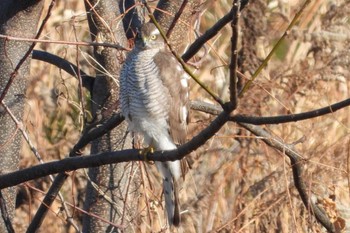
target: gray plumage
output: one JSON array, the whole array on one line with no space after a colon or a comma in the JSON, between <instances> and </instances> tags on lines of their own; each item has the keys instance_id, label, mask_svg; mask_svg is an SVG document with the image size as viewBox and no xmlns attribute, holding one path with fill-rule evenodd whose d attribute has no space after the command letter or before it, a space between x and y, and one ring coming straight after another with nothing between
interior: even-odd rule
<instances>
[{"instance_id":1,"label":"gray plumage","mask_svg":"<svg viewBox=\"0 0 350 233\"><path fill-rule=\"evenodd\" d=\"M188 98L188 90L187 75L183 70L181 66L171 53L166 50L164 41L155 25L151 23L148 23L143 25L138 35L134 49L129 53L122 68L120 78L120 97L122 113L129 124L129 130L143 134L145 144L152 147L156 150L171 150L176 148L176 144L184 143L186 138L187 128L188 109L189 105ZM168 220L171 225L179 225L180 218L178 198L177 181L181 175L180 161L172 162L156 162L157 167L163 177L163 187Z\"/></svg>"}]
</instances>

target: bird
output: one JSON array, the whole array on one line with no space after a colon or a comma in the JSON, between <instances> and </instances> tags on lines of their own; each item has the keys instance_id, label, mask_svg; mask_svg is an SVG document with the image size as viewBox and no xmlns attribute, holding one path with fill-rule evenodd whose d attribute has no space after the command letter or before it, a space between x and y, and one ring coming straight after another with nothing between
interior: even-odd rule
<instances>
[{"instance_id":1,"label":"bird","mask_svg":"<svg viewBox=\"0 0 350 233\"><path fill-rule=\"evenodd\" d=\"M188 81L189 77L178 61L169 50L157 27L151 21L142 25L137 34L134 48L129 52L121 69L120 76L120 95L121 111L123 115L128 123L128 130L143 135L145 146L156 151L163 151L176 149L178 145L185 143L187 134L187 127L189 112L189 90ZM163 181L163 191L168 222L172 226L180 226L180 212L178 196L178 180L183 176L180 161L176 160L177 161L155 162L158 170L161 174Z\"/></svg>"}]
</instances>

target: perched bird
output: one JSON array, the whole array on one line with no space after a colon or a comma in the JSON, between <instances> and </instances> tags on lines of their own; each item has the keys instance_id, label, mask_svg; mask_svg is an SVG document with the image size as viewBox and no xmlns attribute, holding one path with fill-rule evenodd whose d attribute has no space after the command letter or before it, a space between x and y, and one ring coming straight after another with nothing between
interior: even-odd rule
<instances>
[{"instance_id":1,"label":"perched bird","mask_svg":"<svg viewBox=\"0 0 350 233\"><path fill-rule=\"evenodd\" d=\"M176 149L176 145L184 143L186 138L189 105L188 76L184 71L181 65L169 51L159 31L153 23L146 23L140 29L137 36L134 49L128 55L122 68L120 76L120 100L122 113L129 125L129 130L143 135L145 144L150 148L162 151ZM178 226L180 222L180 214L178 198L178 188L177 182L181 175L180 161L171 161L167 162L156 162L156 166L162 175L163 179L163 190L165 198L165 203L168 219L170 225Z\"/></svg>"}]
</instances>

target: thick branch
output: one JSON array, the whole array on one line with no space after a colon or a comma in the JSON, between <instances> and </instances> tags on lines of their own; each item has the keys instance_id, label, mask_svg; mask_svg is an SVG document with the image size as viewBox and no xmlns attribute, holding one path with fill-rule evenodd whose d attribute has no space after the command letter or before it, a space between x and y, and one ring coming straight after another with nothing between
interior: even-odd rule
<instances>
[{"instance_id":1,"label":"thick branch","mask_svg":"<svg viewBox=\"0 0 350 233\"><path fill-rule=\"evenodd\" d=\"M110 118L106 119L102 119L101 121L97 122L92 125L86 127L82 136L73 148L71 152L70 153L70 157L74 156L77 153L92 141L102 136L111 130L119 125L124 119L124 117L120 114L115 113L117 114L113 114Z\"/></svg>"},{"instance_id":2,"label":"thick branch","mask_svg":"<svg viewBox=\"0 0 350 233\"><path fill-rule=\"evenodd\" d=\"M92 90L92 88L95 78L91 76L90 76L83 71L82 70L78 70L77 66L64 59L60 57L45 51L34 50L32 54L32 58L35 59L49 63L65 71L71 75L75 77L77 77L79 71L82 79L82 85L90 91Z\"/></svg>"},{"instance_id":3,"label":"thick branch","mask_svg":"<svg viewBox=\"0 0 350 233\"><path fill-rule=\"evenodd\" d=\"M144 160L144 156L139 153L139 150L130 149L126 150L113 152L107 152L94 155L78 157L72 157L61 160L38 165L11 173L0 176L0 189L17 185L24 182L46 176L52 174L64 172L79 169L81 168L96 167L103 165L129 161L140 161ZM226 112L222 112L209 126L192 139L192 140L175 150L163 152L159 151L149 155L147 160L156 161L172 161L181 159L186 155L200 147L218 131L228 120L229 116Z\"/></svg>"}]
</instances>

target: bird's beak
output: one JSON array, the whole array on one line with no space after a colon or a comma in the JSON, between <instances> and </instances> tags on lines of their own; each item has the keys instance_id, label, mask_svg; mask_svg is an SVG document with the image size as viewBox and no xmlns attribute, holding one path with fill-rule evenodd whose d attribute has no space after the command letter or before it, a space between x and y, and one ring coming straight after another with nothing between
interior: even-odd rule
<instances>
[{"instance_id":1,"label":"bird's beak","mask_svg":"<svg viewBox=\"0 0 350 233\"><path fill-rule=\"evenodd\" d=\"M146 46L147 42L147 38L146 38L142 36L138 36L136 40L136 45L141 48L144 48Z\"/></svg>"},{"instance_id":2,"label":"bird's beak","mask_svg":"<svg viewBox=\"0 0 350 233\"><path fill-rule=\"evenodd\" d=\"M147 37L142 37L142 41L143 47L147 46L145 45L148 44L149 40L149 38Z\"/></svg>"}]
</instances>

